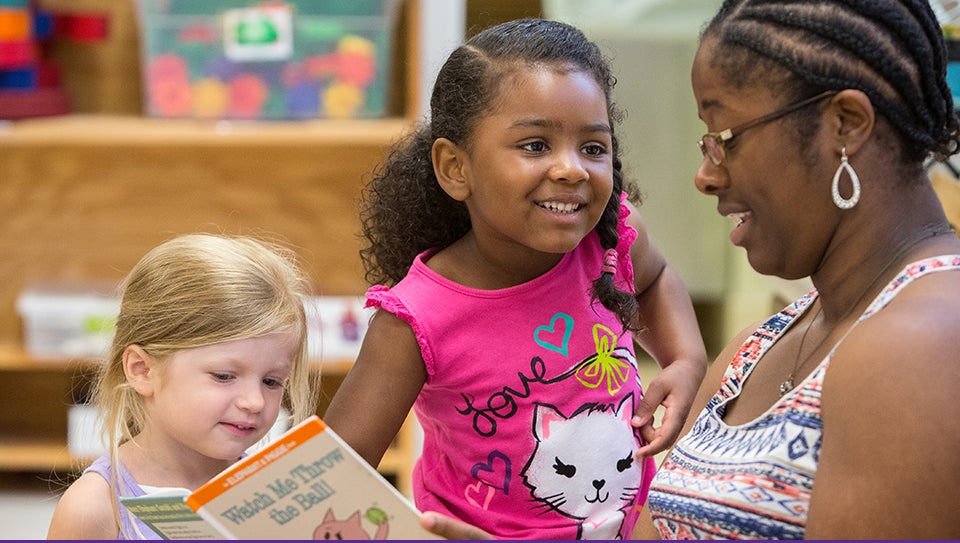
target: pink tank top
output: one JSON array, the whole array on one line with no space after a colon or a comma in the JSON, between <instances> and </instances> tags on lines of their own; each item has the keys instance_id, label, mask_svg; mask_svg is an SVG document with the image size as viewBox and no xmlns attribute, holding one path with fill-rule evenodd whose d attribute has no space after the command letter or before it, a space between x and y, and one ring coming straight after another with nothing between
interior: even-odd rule
<instances>
[{"instance_id":1,"label":"pink tank top","mask_svg":"<svg viewBox=\"0 0 960 543\"><path fill-rule=\"evenodd\" d=\"M368 304L395 314L413 327L429 377L413 407L424 431L423 452L413 471L415 503L420 510L438 511L474 524L501 538L528 539L616 538L629 536L655 468L652 457L641 463L633 459L640 442L629 421L642 394L631 333L623 333L616 317L598 303L591 304L590 290L593 279L599 276L603 252L596 234L592 233L554 268L528 283L501 290L476 290L452 283L425 266L433 251L418 256L406 278L393 288L373 287L368 293ZM632 292L634 276L628 254L637 232L625 224L627 208L622 206L617 283Z\"/></svg>"}]
</instances>

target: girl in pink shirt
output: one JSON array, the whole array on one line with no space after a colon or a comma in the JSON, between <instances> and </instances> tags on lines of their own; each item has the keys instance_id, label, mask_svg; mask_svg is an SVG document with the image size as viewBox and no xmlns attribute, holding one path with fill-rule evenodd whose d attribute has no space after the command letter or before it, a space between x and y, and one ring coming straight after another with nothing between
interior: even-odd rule
<instances>
[{"instance_id":1,"label":"girl in pink shirt","mask_svg":"<svg viewBox=\"0 0 960 543\"><path fill-rule=\"evenodd\" d=\"M369 282L368 305L377 308L356 362L325 415L326 421L372 464L376 466L412 407L424 429L423 452L414 470L414 498L419 509L438 511L472 523L499 537L514 539L612 539L630 534L655 469L651 455L669 446L678 434L706 368L705 351L690 299L682 282L651 243L630 197L637 191L622 175L615 125L621 114L610 100L614 79L601 51L577 29L556 21L525 19L485 29L451 54L434 83L430 119L395 147L365 190L361 215L367 246L362 253ZM663 369L644 392L638 377L635 344L651 355ZM659 405L666 407L661 426L654 427L652 414Z\"/></svg>"}]
</instances>

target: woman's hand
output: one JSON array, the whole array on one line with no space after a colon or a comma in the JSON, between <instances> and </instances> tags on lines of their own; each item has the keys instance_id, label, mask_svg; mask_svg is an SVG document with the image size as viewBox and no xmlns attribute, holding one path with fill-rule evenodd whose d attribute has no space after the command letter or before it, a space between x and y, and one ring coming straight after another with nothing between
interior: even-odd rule
<instances>
[{"instance_id":1,"label":"woman's hand","mask_svg":"<svg viewBox=\"0 0 960 543\"><path fill-rule=\"evenodd\" d=\"M458 540L469 540L494 539L490 534L480 529L466 523L438 513L429 511L421 514L420 519L420 523L423 528L435 534L447 539Z\"/></svg>"}]
</instances>

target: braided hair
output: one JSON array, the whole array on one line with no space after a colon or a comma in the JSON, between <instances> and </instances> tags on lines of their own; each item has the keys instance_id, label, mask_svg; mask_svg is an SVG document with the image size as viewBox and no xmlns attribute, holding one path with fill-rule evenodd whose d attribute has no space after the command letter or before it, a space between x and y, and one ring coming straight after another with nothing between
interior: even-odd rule
<instances>
[{"instance_id":1,"label":"braided hair","mask_svg":"<svg viewBox=\"0 0 960 543\"><path fill-rule=\"evenodd\" d=\"M365 246L360 252L366 279L371 284L394 285L403 278L417 255L428 249L447 247L471 229L470 218L464 203L455 200L445 193L436 179L431 158L432 145L437 138L445 138L461 146L469 146L473 132L479 121L491 110L499 97L504 76L536 64L583 72L591 75L603 91L612 128L624 117L611 98L615 80L608 62L596 44L588 40L579 29L562 22L540 19L518 19L485 29L452 52L438 73L431 97L430 120L421 122L390 149L385 160L376 170L361 195L360 218ZM595 229L604 249L615 249L619 240L618 227L621 192L625 192L632 201L639 203L639 193L634 185L624 179L617 137L612 133L613 192ZM637 303L633 295L615 287L612 273L605 272L593 283L593 297L617 315L625 327L630 327L637 313Z\"/></svg>"},{"instance_id":2,"label":"braided hair","mask_svg":"<svg viewBox=\"0 0 960 543\"><path fill-rule=\"evenodd\" d=\"M930 155L941 161L959 150L958 123L951 92L945 80L947 58L941 28L927 0L726 0L705 29L702 37L716 37L718 42L713 58L728 76L728 83L741 87L766 74L788 72L780 88L797 100L827 90L858 89L869 97L875 109L900 136L903 161L918 166Z\"/></svg>"}]
</instances>

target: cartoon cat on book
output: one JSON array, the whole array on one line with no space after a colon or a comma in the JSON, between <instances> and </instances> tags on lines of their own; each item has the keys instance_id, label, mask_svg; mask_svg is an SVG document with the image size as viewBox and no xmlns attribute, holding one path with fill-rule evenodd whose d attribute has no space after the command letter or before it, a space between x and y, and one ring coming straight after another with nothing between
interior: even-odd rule
<instances>
[{"instance_id":1,"label":"cartoon cat on book","mask_svg":"<svg viewBox=\"0 0 960 543\"><path fill-rule=\"evenodd\" d=\"M346 518L341 520L336 519L332 509L328 509L321 524L315 528L312 539L317 540L383 540L387 539L389 528L389 523L385 513L381 509L371 508L365 516L377 525L377 532L372 539L361 524L361 514L359 510L354 512Z\"/></svg>"}]
</instances>

